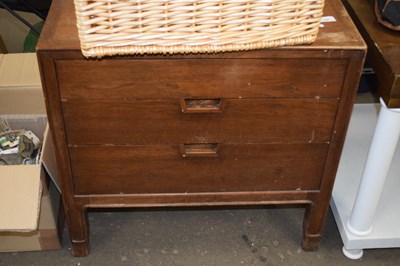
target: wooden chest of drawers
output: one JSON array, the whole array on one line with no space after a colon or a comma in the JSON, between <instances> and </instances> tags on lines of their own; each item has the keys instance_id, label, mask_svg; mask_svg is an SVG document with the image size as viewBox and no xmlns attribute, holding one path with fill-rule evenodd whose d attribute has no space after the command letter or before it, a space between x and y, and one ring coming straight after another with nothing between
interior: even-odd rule
<instances>
[{"instance_id":1,"label":"wooden chest of drawers","mask_svg":"<svg viewBox=\"0 0 400 266\"><path fill-rule=\"evenodd\" d=\"M365 53L365 46L339 2L335 0L328 1L324 13L335 18L336 22L326 23L314 45L244 52L215 54L167 55L112 57L99 60L88 60L82 57L76 32L72 1L55 0L40 40L38 54L50 125L53 132L67 222L74 256L88 255L89 249L87 208L116 207L281 204L292 203L306 205L303 244L305 250L317 250L327 210L336 171Z\"/></svg>"}]
</instances>

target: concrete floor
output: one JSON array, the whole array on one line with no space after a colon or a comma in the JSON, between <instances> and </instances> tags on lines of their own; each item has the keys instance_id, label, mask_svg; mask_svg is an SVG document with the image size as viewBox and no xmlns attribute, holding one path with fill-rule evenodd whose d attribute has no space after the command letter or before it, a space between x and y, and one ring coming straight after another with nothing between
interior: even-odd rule
<instances>
[{"instance_id":1,"label":"concrete floor","mask_svg":"<svg viewBox=\"0 0 400 266\"><path fill-rule=\"evenodd\" d=\"M78 266L93 265L136 265L140 266L155 265L183 265L188 266L215 265L219 266L252 265L361 265L365 266L390 265L400 265L400 248L365 250L362 259L353 261L345 257L341 251L343 245L332 214L329 213L319 252L304 252L300 247L304 209L296 206L260 206L244 208L213 208L135 209L113 211L107 210L89 212L91 251L90 256L77 258L72 257L68 238L65 231L62 250L50 251L10 253L0 253L0 265L74 265ZM368 94L362 94L357 102L370 102L374 99Z\"/></svg>"},{"instance_id":2,"label":"concrete floor","mask_svg":"<svg viewBox=\"0 0 400 266\"><path fill-rule=\"evenodd\" d=\"M7 253L0 254L0 265L75 265L79 266L90 265L197 265L216 265L220 266L249 265L370 265L400 265L400 249L387 249L365 250L364 256L361 260L353 261L346 258L341 251L342 243L332 215L330 212L319 252L305 252L301 250L300 246L304 208L289 206L274 207L268 206L254 208L226 209L222 208L206 209L159 209L112 211L107 210L103 212L94 211L89 213L91 252L89 256L77 258L71 256L70 246L66 234L64 234L63 249L54 251Z\"/></svg>"}]
</instances>

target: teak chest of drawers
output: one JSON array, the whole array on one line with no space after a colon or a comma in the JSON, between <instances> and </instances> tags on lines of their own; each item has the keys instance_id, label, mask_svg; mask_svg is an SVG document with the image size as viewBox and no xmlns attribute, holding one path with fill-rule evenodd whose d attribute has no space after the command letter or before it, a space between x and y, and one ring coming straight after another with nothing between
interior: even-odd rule
<instances>
[{"instance_id":1,"label":"teak chest of drawers","mask_svg":"<svg viewBox=\"0 0 400 266\"><path fill-rule=\"evenodd\" d=\"M50 126L53 133L65 211L74 255L83 256L89 254L87 208L118 207L281 204L292 203L305 205L303 248L308 251L317 249L325 219L332 188L365 54L365 46L338 0L327 1L325 14L335 17L336 21L324 25L316 42L312 45L233 53L112 57L99 60L87 60L81 54L75 24L72 1L55 0L38 44L38 54Z\"/></svg>"}]
</instances>

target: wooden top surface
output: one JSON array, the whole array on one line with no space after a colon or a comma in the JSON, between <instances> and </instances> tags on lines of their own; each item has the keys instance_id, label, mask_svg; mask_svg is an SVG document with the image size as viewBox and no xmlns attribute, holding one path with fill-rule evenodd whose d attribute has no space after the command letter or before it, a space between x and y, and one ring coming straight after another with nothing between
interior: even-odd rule
<instances>
[{"instance_id":1,"label":"wooden top surface","mask_svg":"<svg viewBox=\"0 0 400 266\"><path fill-rule=\"evenodd\" d=\"M365 28L365 33L369 36L365 36L372 39L389 65L392 67L394 73L400 74L400 33L386 28L377 22L374 12L373 6L369 1L351 0L347 0L358 19L361 23L361 26Z\"/></svg>"},{"instance_id":2,"label":"wooden top surface","mask_svg":"<svg viewBox=\"0 0 400 266\"><path fill-rule=\"evenodd\" d=\"M347 0L349 11L359 28L368 46L368 59L375 71L379 80L378 95L382 97L388 107L395 108L400 108L400 32L398 32L388 29L377 22L374 12L373 1L359 0Z\"/></svg>"},{"instance_id":3,"label":"wooden top surface","mask_svg":"<svg viewBox=\"0 0 400 266\"><path fill-rule=\"evenodd\" d=\"M278 49L353 49L360 50L366 47L362 39L341 3L340 0L326 0L324 12L324 16L333 16L337 22L331 22L323 23L324 27L320 28L317 40L314 44L280 48ZM79 40L75 23L76 21L74 10L73 0L53 0L52 6L44 28L42 32L40 40L37 46L38 50L80 50Z\"/></svg>"}]
</instances>

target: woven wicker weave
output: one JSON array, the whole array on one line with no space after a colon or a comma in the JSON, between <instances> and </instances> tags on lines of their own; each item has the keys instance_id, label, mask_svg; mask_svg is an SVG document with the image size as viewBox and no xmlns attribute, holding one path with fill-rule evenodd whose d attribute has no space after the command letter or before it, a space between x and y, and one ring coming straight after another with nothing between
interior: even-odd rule
<instances>
[{"instance_id":1,"label":"woven wicker weave","mask_svg":"<svg viewBox=\"0 0 400 266\"><path fill-rule=\"evenodd\" d=\"M100 57L108 55L138 54L151 53L204 53L246 50L309 43L315 40L318 30L324 4L324 0L91 0L74 0L77 18L77 23L82 52L87 57Z\"/></svg>"}]
</instances>

